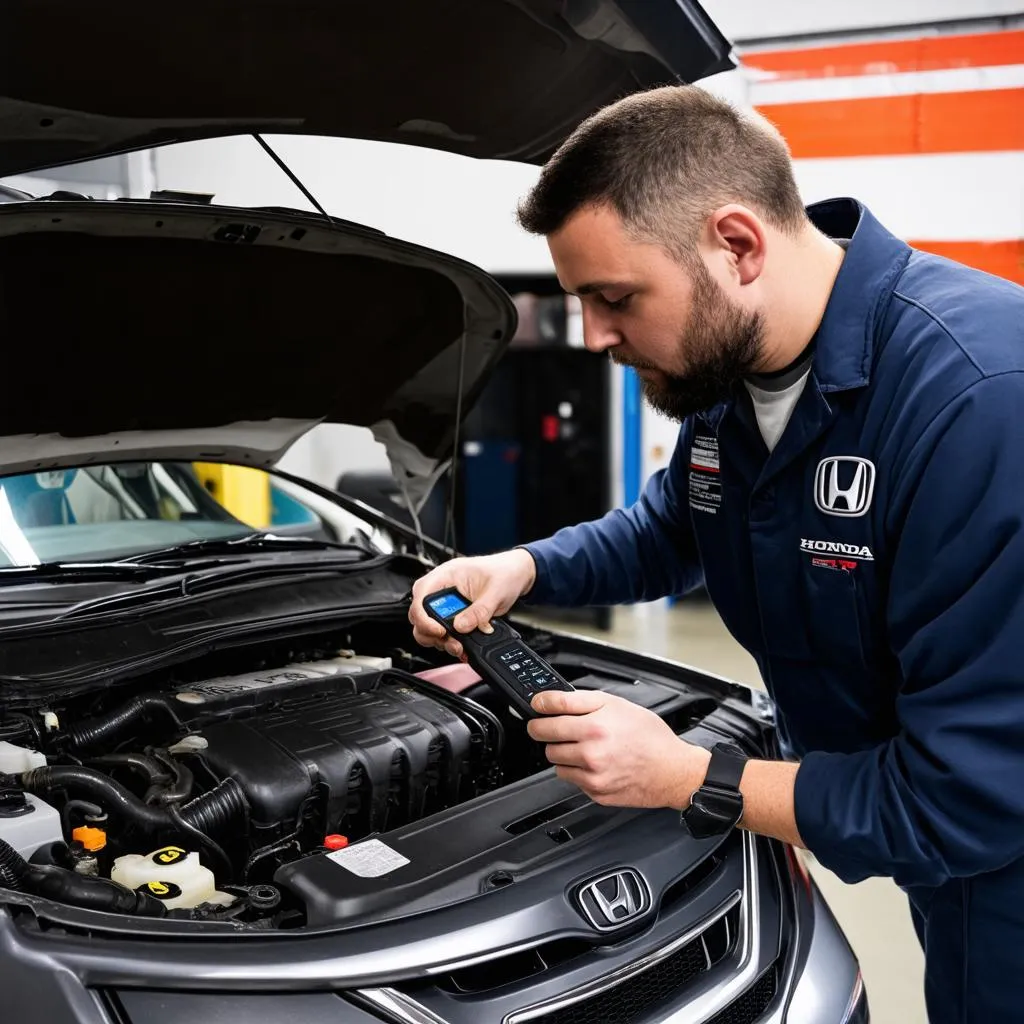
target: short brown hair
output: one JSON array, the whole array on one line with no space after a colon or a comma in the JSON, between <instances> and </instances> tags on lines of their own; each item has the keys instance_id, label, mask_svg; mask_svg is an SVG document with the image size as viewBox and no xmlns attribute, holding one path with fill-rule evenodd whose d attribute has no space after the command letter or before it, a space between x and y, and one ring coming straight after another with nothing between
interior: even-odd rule
<instances>
[{"instance_id":1,"label":"short brown hair","mask_svg":"<svg viewBox=\"0 0 1024 1024\"><path fill-rule=\"evenodd\" d=\"M697 86L667 86L634 94L603 108L581 124L544 166L539 181L518 207L518 222L530 233L548 235L558 230L575 211L588 204L610 204L634 235L663 244L675 257L690 258L701 223L719 206L732 202L746 204L776 228L793 232L806 223L806 214L794 178L790 153L781 135L767 122L743 113Z\"/></svg>"}]
</instances>

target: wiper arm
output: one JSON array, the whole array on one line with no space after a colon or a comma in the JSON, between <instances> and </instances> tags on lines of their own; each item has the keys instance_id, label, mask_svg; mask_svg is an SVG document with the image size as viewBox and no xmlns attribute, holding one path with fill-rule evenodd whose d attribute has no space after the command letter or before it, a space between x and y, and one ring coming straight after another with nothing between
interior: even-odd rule
<instances>
[{"instance_id":1,"label":"wiper arm","mask_svg":"<svg viewBox=\"0 0 1024 1024\"><path fill-rule=\"evenodd\" d=\"M166 548L150 551L124 559L123 564L145 565L175 561L184 561L203 556L227 556L262 551L302 551L335 550L359 554L362 559L374 557L372 553L356 545L302 537L287 537L267 532L257 532L240 537L227 539L219 538L194 540Z\"/></svg>"},{"instance_id":2,"label":"wiper arm","mask_svg":"<svg viewBox=\"0 0 1024 1024\"><path fill-rule=\"evenodd\" d=\"M187 598L237 586L248 586L255 582L271 580L295 582L333 574L366 571L367 566L361 561L357 564L329 562L291 564L244 564L201 571L192 571L179 567L168 573L166 566L162 567L165 574L180 577L165 584L148 588L144 591L126 591L87 600L74 605L58 616L59 620L86 617L99 613L143 607L167 598ZM384 561L389 556L375 556L372 561ZM138 566L142 571L149 571L152 567Z\"/></svg>"}]
</instances>

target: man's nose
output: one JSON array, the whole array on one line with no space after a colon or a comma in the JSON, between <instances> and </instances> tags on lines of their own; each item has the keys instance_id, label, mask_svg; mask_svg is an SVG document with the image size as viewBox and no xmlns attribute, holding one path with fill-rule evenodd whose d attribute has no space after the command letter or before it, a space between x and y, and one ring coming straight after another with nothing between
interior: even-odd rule
<instances>
[{"instance_id":1,"label":"man's nose","mask_svg":"<svg viewBox=\"0 0 1024 1024\"><path fill-rule=\"evenodd\" d=\"M614 328L607 318L591 307L584 305L582 313L583 338L585 347L592 352L600 354L622 343L622 337L618 330Z\"/></svg>"}]
</instances>

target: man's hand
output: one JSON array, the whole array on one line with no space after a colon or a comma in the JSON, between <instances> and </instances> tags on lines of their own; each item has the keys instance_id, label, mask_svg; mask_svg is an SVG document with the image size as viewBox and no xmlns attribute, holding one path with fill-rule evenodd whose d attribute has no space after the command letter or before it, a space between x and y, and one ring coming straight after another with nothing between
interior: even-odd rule
<instances>
[{"instance_id":1,"label":"man's hand","mask_svg":"<svg viewBox=\"0 0 1024 1024\"><path fill-rule=\"evenodd\" d=\"M546 717L529 721L527 730L533 739L547 744L546 753L558 776L577 785L596 803L614 806L684 809L704 779L711 753L679 738L658 715L618 696L583 690L572 692L548 691L536 695L531 706ZM795 821L793 791L798 766L792 763L751 760L747 764L740 787L744 798L742 827L803 847Z\"/></svg>"},{"instance_id":2,"label":"man's hand","mask_svg":"<svg viewBox=\"0 0 1024 1024\"><path fill-rule=\"evenodd\" d=\"M430 593L450 587L456 588L473 603L453 620L453 628L460 633L469 633L476 629L492 633L491 618L507 613L519 598L530 590L536 579L536 566L531 555L524 549L513 549L498 554L468 558L456 558L440 565L415 583L412 590L412 602L408 616L413 628L414 639L421 645L445 650L454 657L465 659L462 646L456 639L448 637L444 628L426 614L421 601Z\"/></svg>"},{"instance_id":3,"label":"man's hand","mask_svg":"<svg viewBox=\"0 0 1024 1024\"><path fill-rule=\"evenodd\" d=\"M706 750L681 740L657 714L620 697L597 691L551 692L538 693L531 703L534 709L548 717L530 720L527 730L533 739L547 744L546 753L558 776L579 786L591 799L600 804L644 808L681 808L688 806L692 793L702 783L710 756Z\"/></svg>"}]
</instances>

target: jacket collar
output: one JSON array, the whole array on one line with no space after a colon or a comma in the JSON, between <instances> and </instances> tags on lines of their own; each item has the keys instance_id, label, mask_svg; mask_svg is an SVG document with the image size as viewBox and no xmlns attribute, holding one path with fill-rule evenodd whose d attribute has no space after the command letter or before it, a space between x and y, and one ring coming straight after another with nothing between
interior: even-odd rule
<instances>
[{"instance_id":1,"label":"jacket collar","mask_svg":"<svg viewBox=\"0 0 1024 1024\"><path fill-rule=\"evenodd\" d=\"M864 205L853 199L839 198L814 204L806 208L810 219L821 232L833 238L849 238L850 242L816 336L814 363L814 374L821 392L835 392L866 386L870 380L877 327L887 307L897 280L910 256L911 248L886 230Z\"/></svg>"},{"instance_id":2,"label":"jacket collar","mask_svg":"<svg viewBox=\"0 0 1024 1024\"><path fill-rule=\"evenodd\" d=\"M850 198L836 198L809 205L806 210L813 224L826 236L850 240L815 339L814 377L820 392L838 392L866 386L870 381L876 331L896 284L911 254L911 248L887 230L861 202ZM730 399L696 415L715 431L734 401Z\"/></svg>"}]
</instances>

